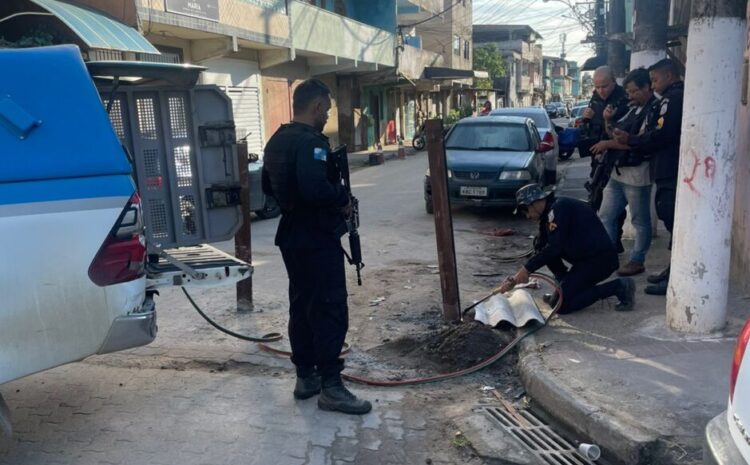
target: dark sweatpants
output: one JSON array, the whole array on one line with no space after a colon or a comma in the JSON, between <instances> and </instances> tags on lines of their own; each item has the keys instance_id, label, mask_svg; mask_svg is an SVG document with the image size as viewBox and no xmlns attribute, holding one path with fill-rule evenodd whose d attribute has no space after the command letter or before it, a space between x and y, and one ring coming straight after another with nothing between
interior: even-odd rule
<instances>
[{"instance_id":1,"label":"dark sweatpants","mask_svg":"<svg viewBox=\"0 0 750 465\"><path fill-rule=\"evenodd\" d=\"M558 313L562 314L571 313L587 307L599 300L616 295L621 285L619 279L615 279L602 284L598 284L610 276L619 266L616 253L608 256L602 256L590 261L576 263L568 270L562 260L558 259L547 266L561 284L563 303Z\"/></svg>"},{"instance_id":2,"label":"dark sweatpants","mask_svg":"<svg viewBox=\"0 0 750 465\"><path fill-rule=\"evenodd\" d=\"M339 377L344 365L340 355L348 328L348 311L344 256L341 248L304 249L282 248L281 252L289 277L290 316L288 329L292 353L291 359L297 370L298 376L305 377L313 373L316 367L324 380Z\"/></svg>"}]
</instances>

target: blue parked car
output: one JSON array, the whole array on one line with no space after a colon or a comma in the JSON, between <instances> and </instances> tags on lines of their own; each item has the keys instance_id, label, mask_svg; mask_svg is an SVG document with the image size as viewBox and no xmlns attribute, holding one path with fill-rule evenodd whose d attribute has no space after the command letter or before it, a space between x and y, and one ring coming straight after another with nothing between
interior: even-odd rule
<instances>
[{"instance_id":1,"label":"blue parked car","mask_svg":"<svg viewBox=\"0 0 750 465\"><path fill-rule=\"evenodd\" d=\"M534 123L530 118L511 116L487 116L461 119L446 136L445 143L447 158L449 196L452 205L499 206L509 207L515 205L515 192L524 185L531 182L544 183L544 154L553 148L552 144L542 140ZM431 180L429 170L425 177L424 188L425 208L428 213L433 213Z\"/></svg>"}]
</instances>

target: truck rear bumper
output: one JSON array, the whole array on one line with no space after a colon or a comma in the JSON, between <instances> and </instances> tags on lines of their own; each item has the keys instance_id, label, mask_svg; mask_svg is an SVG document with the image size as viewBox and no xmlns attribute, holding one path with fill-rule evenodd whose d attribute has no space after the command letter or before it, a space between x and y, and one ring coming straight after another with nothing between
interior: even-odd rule
<instances>
[{"instance_id":1,"label":"truck rear bumper","mask_svg":"<svg viewBox=\"0 0 750 465\"><path fill-rule=\"evenodd\" d=\"M149 344L156 338L157 330L155 304L150 294L146 298L140 312L122 316L115 319L104 342L97 353L102 354L120 351Z\"/></svg>"}]
</instances>

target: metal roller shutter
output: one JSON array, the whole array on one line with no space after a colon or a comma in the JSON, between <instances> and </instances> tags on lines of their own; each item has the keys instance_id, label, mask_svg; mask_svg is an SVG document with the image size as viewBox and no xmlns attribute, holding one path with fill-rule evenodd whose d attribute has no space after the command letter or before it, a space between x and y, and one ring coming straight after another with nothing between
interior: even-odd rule
<instances>
[{"instance_id":1,"label":"metal roller shutter","mask_svg":"<svg viewBox=\"0 0 750 465\"><path fill-rule=\"evenodd\" d=\"M256 153L262 156L263 142L263 136L262 121L260 99L260 90L256 87L224 87L225 91L232 101L237 138L240 139L247 136L248 150L251 153Z\"/></svg>"}]
</instances>

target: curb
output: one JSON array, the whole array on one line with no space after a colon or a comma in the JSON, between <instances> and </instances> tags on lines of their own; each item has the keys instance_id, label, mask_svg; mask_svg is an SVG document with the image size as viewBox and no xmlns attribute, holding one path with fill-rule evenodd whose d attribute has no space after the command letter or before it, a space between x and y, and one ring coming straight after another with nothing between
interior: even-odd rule
<instances>
[{"instance_id":1,"label":"curb","mask_svg":"<svg viewBox=\"0 0 750 465\"><path fill-rule=\"evenodd\" d=\"M518 365L521 379L532 404L541 409L556 423L574 435L588 440L600 446L606 459L618 464L639 465L662 463L658 457L659 441L660 437L657 433L640 428L624 421L615 414L609 413L596 406L557 383L556 379L550 375L540 356L536 351L537 345L535 336L531 335L519 344L519 360Z\"/></svg>"}]
</instances>

